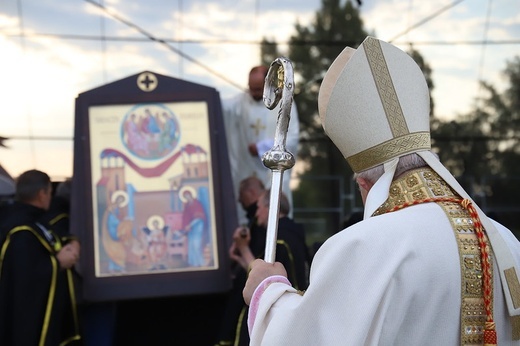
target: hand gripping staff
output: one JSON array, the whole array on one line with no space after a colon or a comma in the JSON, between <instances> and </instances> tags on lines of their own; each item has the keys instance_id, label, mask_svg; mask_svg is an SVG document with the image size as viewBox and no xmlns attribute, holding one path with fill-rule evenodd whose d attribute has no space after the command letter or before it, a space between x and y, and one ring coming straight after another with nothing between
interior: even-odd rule
<instances>
[{"instance_id":1,"label":"hand gripping staff","mask_svg":"<svg viewBox=\"0 0 520 346\"><path fill-rule=\"evenodd\" d=\"M292 64L290 60L283 57L279 57L272 62L265 80L263 98L265 106L272 111L281 100L276 129L273 147L265 153L262 157L263 164L272 171L270 203L267 227L265 253L264 260L269 263L274 263L276 254L276 244L280 201L280 197L282 190L283 174L285 170L293 167L295 163L295 159L293 154L287 151L285 147L294 90L294 81Z\"/></svg>"}]
</instances>

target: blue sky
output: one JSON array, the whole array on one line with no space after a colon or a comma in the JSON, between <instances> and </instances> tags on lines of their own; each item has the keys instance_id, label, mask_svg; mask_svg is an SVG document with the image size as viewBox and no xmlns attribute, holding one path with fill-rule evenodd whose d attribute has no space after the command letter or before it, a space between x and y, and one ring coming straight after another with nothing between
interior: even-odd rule
<instances>
[{"instance_id":1,"label":"blue sky","mask_svg":"<svg viewBox=\"0 0 520 346\"><path fill-rule=\"evenodd\" d=\"M320 0L260 1L212 0L169 1L157 0L96 0L114 14L138 26L155 37L196 42L171 43L172 47L192 57L206 68L181 58L170 49L158 43L144 40L144 36L135 29L104 13L89 0L5 0L0 3L0 65L2 105L0 136L14 137L7 142L9 149L0 148L0 163L13 177L32 167L45 171L58 180L72 175L72 141L74 122L74 101L79 93L146 70L214 87L224 98L240 91L236 85L246 87L248 69L259 62L258 43L264 36L284 43L292 36L295 22L305 25L311 22L321 5ZM381 0L377 1L364 0L360 10L366 29L380 39L392 42L404 50L409 42L415 42L415 47L433 68L434 94L437 115L447 118L454 118L472 108L480 91L477 81L483 79L500 88L505 84L501 73L507 62L520 53L520 4L518 0L414 1ZM64 138L60 140L27 140L31 136ZM136 41L98 40L103 36L110 38L130 38ZM436 13L441 13L406 33L407 30ZM207 69L223 74L232 84L210 73ZM486 40L494 43L486 45L469 43Z\"/></svg>"}]
</instances>

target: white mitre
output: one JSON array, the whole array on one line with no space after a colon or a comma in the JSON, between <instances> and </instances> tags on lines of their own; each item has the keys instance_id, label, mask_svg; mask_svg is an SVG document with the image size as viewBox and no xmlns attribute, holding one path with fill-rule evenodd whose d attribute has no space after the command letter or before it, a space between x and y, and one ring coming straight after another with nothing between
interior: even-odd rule
<instances>
[{"instance_id":1,"label":"white mitre","mask_svg":"<svg viewBox=\"0 0 520 346\"><path fill-rule=\"evenodd\" d=\"M509 311L511 316L520 316L520 302L519 292L513 293L519 288L516 274L520 274L513 257L509 249L495 227L451 174L431 151L429 122L430 116L429 91L422 71L410 56L393 45L372 37L367 37L357 49L346 47L335 60L325 75L319 91L318 108L324 130L344 156L353 171L357 173L382 164L385 172L370 190L365 203L365 218L370 217L378 207L386 201L399 157L416 152L434 170L463 198L471 200L478 213L490 241L499 267Z\"/></svg>"}]
</instances>

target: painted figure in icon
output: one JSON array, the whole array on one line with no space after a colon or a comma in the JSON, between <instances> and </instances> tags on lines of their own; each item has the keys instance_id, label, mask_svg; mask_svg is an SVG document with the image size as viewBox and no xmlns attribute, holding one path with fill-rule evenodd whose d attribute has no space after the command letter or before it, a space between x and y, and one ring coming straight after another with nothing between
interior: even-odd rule
<instances>
[{"instance_id":1,"label":"painted figure in icon","mask_svg":"<svg viewBox=\"0 0 520 346\"><path fill-rule=\"evenodd\" d=\"M149 261L149 255L145 246L135 233L133 220L127 217L124 210L128 203L128 194L124 191L120 190L113 193L109 204L105 212L103 217L101 241L108 258L108 271L113 273L129 271L129 266L132 268L141 267Z\"/></svg>"},{"instance_id":2,"label":"painted figure in icon","mask_svg":"<svg viewBox=\"0 0 520 346\"><path fill-rule=\"evenodd\" d=\"M131 113L130 117L126 120L125 124L126 140L128 148L133 152L139 155L143 155L147 153L147 140L145 136L141 132L139 128L139 120L135 113Z\"/></svg>"},{"instance_id":3,"label":"painted figure in icon","mask_svg":"<svg viewBox=\"0 0 520 346\"><path fill-rule=\"evenodd\" d=\"M147 226L143 228L148 244L148 250L150 261L151 266L150 270L162 269L166 269L165 261L166 261L167 250L167 246L166 235L168 231L168 226L165 225L163 218L157 215L153 215L148 219Z\"/></svg>"},{"instance_id":4,"label":"painted figure in icon","mask_svg":"<svg viewBox=\"0 0 520 346\"><path fill-rule=\"evenodd\" d=\"M126 192L120 190L113 193L109 204L106 209L103 217L102 240L103 247L108 257L108 270L111 272L119 272L124 271L126 259L126 250L120 236L131 231L132 227L132 222L124 219L123 209L128 203L128 197Z\"/></svg>"},{"instance_id":5,"label":"painted figure in icon","mask_svg":"<svg viewBox=\"0 0 520 346\"><path fill-rule=\"evenodd\" d=\"M196 197L196 191L191 187L187 186L180 189L180 197L184 204L182 223L182 233L187 234L188 240L188 262L189 266L203 266L204 264L203 244L204 230L206 222L206 217L204 209L201 203Z\"/></svg>"},{"instance_id":6,"label":"painted figure in icon","mask_svg":"<svg viewBox=\"0 0 520 346\"><path fill-rule=\"evenodd\" d=\"M177 146L180 136L180 129L174 114L166 108L158 106L146 105L132 109L127 115L122 125L121 137L128 150L135 155L141 158L148 159L156 159L161 158L169 154Z\"/></svg>"}]
</instances>

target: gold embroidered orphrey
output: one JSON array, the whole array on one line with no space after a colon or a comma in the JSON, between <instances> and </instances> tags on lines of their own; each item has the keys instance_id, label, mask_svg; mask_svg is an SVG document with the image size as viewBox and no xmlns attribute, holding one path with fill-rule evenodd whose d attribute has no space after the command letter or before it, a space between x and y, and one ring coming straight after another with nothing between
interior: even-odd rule
<instances>
[{"instance_id":1,"label":"gold embroidered orphrey","mask_svg":"<svg viewBox=\"0 0 520 346\"><path fill-rule=\"evenodd\" d=\"M482 270L479 244L471 217L466 209L456 202L436 202L443 209L450 221L458 244L461 272L461 326L460 333L461 345L470 346L482 345L484 325L486 321L486 316L483 297L482 276ZM376 211L374 215L384 214L394 207L428 198L445 197L459 197L441 177L430 168L420 168L409 172L392 182L388 199ZM492 267L492 257L490 252L490 262ZM489 247L489 243L486 236L486 242Z\"/></svg>"}]
</instances>

